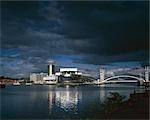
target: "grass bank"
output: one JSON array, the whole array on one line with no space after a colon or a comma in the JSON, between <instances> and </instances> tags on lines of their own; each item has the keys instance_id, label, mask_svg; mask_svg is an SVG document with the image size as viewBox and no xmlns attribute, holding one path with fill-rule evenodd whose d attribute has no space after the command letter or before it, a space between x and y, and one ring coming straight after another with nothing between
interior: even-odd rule
<instances>
[{"instance_id":1,"label":"grass bank","mask_svg":"<svg viewBox=\"0 0 150 120\"><path fill-rule=\"evenodd\" d=\"M136 93L130 94L130 96L128 100L127 101L123 101L124 97L121 96L117 93L111 93L111 97L107 98L106 102L103 103L103 108L100 114L99 115L98 113L96 118L111 119L140 119L144 120L146 119L148 120L150 118L149 113L149 99L150 91L148 90L147 90L143 93ZM102 114L103 112L103 116Z\"/></svg>"}]
</instances>

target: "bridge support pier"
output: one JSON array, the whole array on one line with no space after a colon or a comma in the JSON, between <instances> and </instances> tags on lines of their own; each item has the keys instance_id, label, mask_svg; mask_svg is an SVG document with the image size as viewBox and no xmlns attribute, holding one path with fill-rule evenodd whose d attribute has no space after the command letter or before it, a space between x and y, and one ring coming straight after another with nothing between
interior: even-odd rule
<instances>
[{"instance_id":1,"label":"bridge support pier","mask_svg":"<svg viewBox=\"0 0 150 120\"><path fill-rule=\"evenodd\" d=\"M105 77L105 70L102 68L100 68L100 77L99 82L100 82L104 81Z\"/></svg>"},{"instance_id":2,"label":"bridge support pier","mask_svg":"<svg viewBox=\"0 0 150 120\"><path fill-rule=\"evenodd\" d=\"M149 82L149 67L145 67L145 81L148 82Z\"/></svg>"},{"instance_id":3,"label":"bridge support pier","mask_svg":"<svg viewBox=\"0 0 150 120\"><path fill-rule=\"evenodd\" d=\"M140 80L139 82L138 80L138 84L141 86L145 85L144 84L144 81Z\"/></svg>"}]
</instances>

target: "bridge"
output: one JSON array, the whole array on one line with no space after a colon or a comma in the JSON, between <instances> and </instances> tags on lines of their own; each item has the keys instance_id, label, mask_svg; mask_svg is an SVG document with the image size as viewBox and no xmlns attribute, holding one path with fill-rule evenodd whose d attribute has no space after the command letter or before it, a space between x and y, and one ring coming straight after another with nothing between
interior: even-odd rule
<instances>
[{"instance_id":1,"label":"bridge","mask_svg":"<svg viewBox=\"0 0 150 120\"><path fill-rule=\"evenodd\" d=\"M116 82L123 83L128 83L139 82L137 81L141 82L145 82L146 81L142 78L137 77L129 75L116 75L118 76L113 76L105 79L105 80L99 82L104 83L118 83ZM133 80L118 79L120 78L130 78ZM114 81L114 79L115 79L115 80Z\"/></svg>"},{"instance_id":2,"label":"bridge","mask_svg":"<svg viewBox=\"0 0 150 120\"><path fill-rule=\"evenodd\" d=\"M145 82L149 82L149 67L147 67L146 66L145 71L144 77L139 77L132 75L123 75L125 74L121 75L117 75L107 78L105 78L105 70L104 69L100 69L100 79L98 80L98 84L105 83L132 83L130 82L134 83L135 81L135 83L140 82L138 83L143 84ZM127 79L120 79L123 78L131 78L131 80Z\"/></svg>"}]
</instances>

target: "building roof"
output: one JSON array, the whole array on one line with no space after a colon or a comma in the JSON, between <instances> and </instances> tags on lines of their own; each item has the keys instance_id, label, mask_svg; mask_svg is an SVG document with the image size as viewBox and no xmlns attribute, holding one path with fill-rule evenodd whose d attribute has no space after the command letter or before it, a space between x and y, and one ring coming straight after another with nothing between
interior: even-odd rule
<instances>
[{"instance_id":1,"label":"building roof","mask_svg":"<svg viewBox=\"0 0 150 120\"><path fill-rule=\"evenodd\" d=\"M73 72L77 72L78 71L77 68L60 68L60 72L64 72L68 71L69 73L69 71Z\"/></svg>"}]
</instances>

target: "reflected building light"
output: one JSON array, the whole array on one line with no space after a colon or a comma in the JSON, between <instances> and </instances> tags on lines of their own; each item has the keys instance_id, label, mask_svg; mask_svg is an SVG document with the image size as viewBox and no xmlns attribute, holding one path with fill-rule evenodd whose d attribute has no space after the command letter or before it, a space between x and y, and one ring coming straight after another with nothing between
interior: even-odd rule
<instances>
[{"instance_id":1,"label":"reflected building light","mask_svg":"<svg viewBox=\"0 0 150 120\"><path fill-rule=\"evenodd\" d=\"M65 110L65 111L69 111L76 110L77 111L78 97L78 92L76 91L59 91L57 95L56 93L56 101L57 105L61 105L59 107Z\"/></svg>"},{"instance_id":2,"label":"reflected building light","mask_svg":"<svg viewBox=\"0 0 150 120\"><path fill-rule=\"evenodd\" d=\"M78 112L78 105L79 99L81 102L82 98L82 94L77 91L71 91L67 90L70 88L66 88L66 90L64 91L59 91L49 92L48 96L49 110L50 115L53 107L53 106L57 106L59 108L63 109L65 111L70 111L75 114L79 113Z\"/></svg>"},{"instance_id":3,"label":"reflected building light","mask_svg":"<svg viewBox=\"0 0 150 120\"><path fill-rule=\"evenodd\" d=\"M49 114L51 114L52 108L55 100L55 96L54 92L49 92L48 95L48 100L49 110Z\"/></svg>"},{"instance_id":4,"label":"reflected building light","mask_svg":"<svg viewBox=\"0 0 150 120\"><path fill-rule=\"evenodd\" d=\"M69 86L70 85L66 85L66 89L68 90Z\"/></svg>"},{"instance_id":5,"label":"reflected building light","mask_svg":"<svg viewBox=\"0 0 150 120\"><path fill-rule=\"evenodd\" d=\"M103 102L104 101L106 97L105 88L104 87L100 87L100 96L99 94L100 98L100 101Z\"/></svg>"},{"instance_id":6,"label":"reflected building light","mask_svg":"<svg viewBox=\"0 0 150 120\"><path fill-rule=\"evenodd\" d=\"M66 100L68 103L70 99L68 98L70 98L69 91L66 91Z\"/></svg>"}]
</instances>

